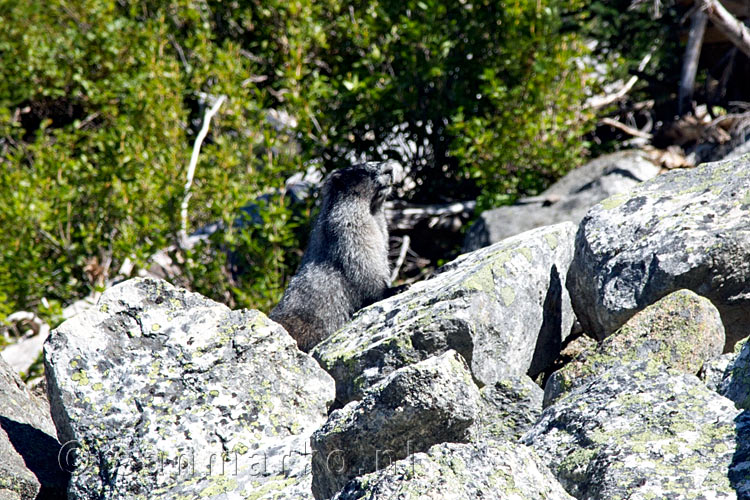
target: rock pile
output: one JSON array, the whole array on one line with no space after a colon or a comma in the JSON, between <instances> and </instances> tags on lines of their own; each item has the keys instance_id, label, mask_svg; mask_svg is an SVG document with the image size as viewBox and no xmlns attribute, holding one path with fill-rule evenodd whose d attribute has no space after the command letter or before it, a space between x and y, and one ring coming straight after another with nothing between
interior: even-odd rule
<instances>
[{"instance_id":1,"label":"rock pile","mask_svg":"<svg viewBox=\"0 0 750 500\"><path fill-rule=\"evenodd\" d=\"M463 255L408 291L370 306L308 354L301 353L286 332L258 311L235 311L157 280L135 279L106 290L96 308L67 321L51 334L45 348L45 368L54 429L19 381L9 376L0 380L17 406L0 405L0 498L35 498L40 490L62 499L61 487L29 464L13 435L19 427L33 432L32 442L57 454L62 441L75 444L75 462L67 489L67 499L236 498L271 499L361 499L426 498L477 499L750 498L750 343L743 340L750 332L750 156L663 175L602 201L588 212L578 227L568 222L537 228ZM583 342L576 317L584 332L598 341Z\"/></svg>"}]
</instances>

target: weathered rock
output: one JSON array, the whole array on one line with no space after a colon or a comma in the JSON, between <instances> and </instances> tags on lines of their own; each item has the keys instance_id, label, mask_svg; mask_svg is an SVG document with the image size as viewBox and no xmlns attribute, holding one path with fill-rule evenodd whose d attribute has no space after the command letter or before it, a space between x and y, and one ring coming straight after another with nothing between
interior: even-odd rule
<instances>
[{"instance_id":1,"label":"weathered rock","mask_svg":"<svg viewBox=\"0 0 750 500\"><path fill-rule=\"evenodd\" d=\"M586 331L602 339L621 326L636 312L671 292L681 288L689 289L711 300L720 311L726 332L728 350L739 339L750 334L750 156L735 160L706 164L691 170L675 170L639 185L628 193L611 197L592 208L581 223L576 239L575 257L568 275L568 285L577 316Z\"/></svg>"},{"instance_id":2,"label":"weathered rock","mask_svg":"<svg viewBox=\"0 0 750 500\"><path fill-rule=\"evenodd\" d=\"M43 349L43 345L47 338L46 334L37 334L19 340L15 343L8 346L0 352L0 356L5 362L9 364L16 373L23 373L28 372L30 367L37 361Z\"/></svg>"},{"instance_id":3,"label":"weathered rock","mask_svg":"<svg viewBox=\"0 0 750 500\"><path fill-rule=\"evenodd\" d=\"M69 492L72 499L174 498L177 493L210 498L229 492L246 496L272 491L283 495L283 488L309 483L309 450L303 450L308 436L326 420L327 406L334 394L333 380L308 356L298 350L292 337L258 311L230 311L227 307L157 280L133 279L105 291L97 307L68 320L52 333L45 347L45 365L53 417L62 440L74 440L80 446Z\"/></svg>"},{"instance_id":4,"label":"weathered rock","mask_svg":"<svg viewBox=\"0 0 750 500\"><path fill-rule=\"evenodd\" d=\"M720 355L725 342L724 330L719 313L710 301L688 290L680 290L667 296L635 315L613 335L607 338L599 345L579 355L575 360L553 374L545 385L544 406L548 406L561 395L578 386L586 384L611 367L639 360L658 362L666 368L671 368L696 376L704 363Z\"/></svg>"},{"instance_id":5,"label":"weathered rock","mask_svg":"<svg viewBox=\"0 0 750 500\"><path fill-rule=\"evenodd\" d=\"M394 460L402 459L415 452L426 451L432 445L443 442L466 442L470 437L470 429L479 411L479 390L474 383L463 359L453 350L443 354L397 370L379 384L366 391L362 401L354 402L332 413L324 426L312 435L311 445L314 452L312 465L313 477L312 491L317 499L329 498L337 492L353 477L382 468Z\"/></svg>"},{"instance_id":6,"label":"weathered rock","mask_svg":"<svg viewBox=\"0 0 750 500\"><path fill-rule=\"evenodd\" d=\"M47 404L33 395L6 362L0 359L0 498L6 499L32 500L36 498L64 499L69 477L58 460L59 445Z\"/></svg>"},{"instance_id":7,"label":"weathered rock","mask_svg":"<svg viewBox=\"0 0 750 500\"><path fill-rule=\"evenodd\" d=\"M401 498L426 499L474 500L480 498L486 500L572 500L533 451L527 447L516 443L470 444L445 443L432 447L427 453L417 453L397 462L382 470L354 479L336 496L334 500L380 499L394 499Z\"/></svg>"},{"instance_id":8,"label":"weathered rock","mask_svg":"<svg viewBox=\"0 0 750 500\"><path fill-rule=\"evenodd\" d=\"M630 150L602 156L570 172L537 197L523 199L514 205L501 207L483 212L467 233L464 245L464 251L472 251L534 228L568 221L578 224L592 205L610 196L627 191L640 182L650 179L658 175L660 168L648 159L644 151Z\"/></svg>"},{"instance_id":9,"label":"weathered rock","mask_svg":"<svg viewBox=\"0 0 750 500\"><path fill-rule=\"evenodd\" d=\"M481 398L480 410L475 432L478 441L483 441L489 439L497 441L508 441L518 440L538 419L542 410L543 390L527 376L523 375L518 377L508 378L484 387L480 390Z\"/></svg>"},{"instance_id":10,"label":"weathered rock","mask_svg":"<svg viewBox=\"0 0 750 500\"><path fill-rule=\"evenodd\" d=\"M696 498L736 498L728 474L735 450L735 418L739 412L729 400L708 389L697 377L667 369L653 361L641 361L614 367L574 390L544 410L540 420L521 441L533 448L552 468L555 475L568 492L579 499L630 498L636 499L659 498L681 499Z\"/></svg>"},{"instance_id":11,"label":"weathered rock","mask_svg":"<svg viewBox=\"0 0 750 500\"><path fill-rule=\"evenodd\" d=\"M28 311L19 311L7 316L3 321L22 334L15 342L6 346L0 351L0 355L7 364L11 366L16 373L27 373L29 369L39 358L42 352L43 345L50 331L50 326L35 314Z\"/></svg>"},{"instance_id":12,"label":"weathered rock","mask_svg":"<svg viewBox=\"0 0 750 500\"><path fill-rule=\"evenodd\" d=\"M738 352L733 352L724 354L706 362L697 376L707 385L705 386L714 391L719 392L719 388L726 375L731 372L730 366L737 357ZM741 340L735 347L743 345Z\"/></svg>"},{"instance_id":13,"label":"weathered rock","mask_svg":"<svg viewBox=\"0 0 750 500\"><path fill-rule=\"evenodd\" d=\"M482 384L489 385L504 379L525 374L536 375L555 359L563 339L570 333L573 317L564 281L571 256L574 227L570 222L537 229L460 257L441 268L435 277L413 285L408 291L379 302L359 312L352 321L316 347L311 353L336 380L337 400L342 404L361 397L362 391L399 368L451 349L458 351L469 363L473 376Z\"/></svg>"},{"instance_id":14,"label":"weathered rock","mask_svg":"<svg viewBox=\"0 0 750 500\"><path fill-rule=\"evenodd\" d=\"M728 476L731 483L737 494L737 498L742 499L746 499L750 498L750 412L744 410L735 420L735 429L737 446L729 472Z\"/></svg>"},{"instance_id":15,"label":"weathered rock","mask_svg":"<svg viewBox=\"0 0 750 500\"><path fill-rule=\"evenodd\" d=\"M737 408L746 410L750 409L750 342L746 339L737 345L736 351L716 359L703 370L702 376L708 387L716 391L734 402Z\"/></svg>"}]
</instances>

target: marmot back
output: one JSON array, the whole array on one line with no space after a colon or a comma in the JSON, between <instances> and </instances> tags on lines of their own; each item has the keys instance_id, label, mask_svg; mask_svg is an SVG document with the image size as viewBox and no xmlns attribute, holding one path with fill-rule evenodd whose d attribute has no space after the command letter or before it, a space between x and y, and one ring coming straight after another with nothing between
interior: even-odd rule
<instances>
[{"instance_id":1,"label":"marmot back","mask_svg":"<svg viewBox=\"0 0 750 500\"><path fill-rule=\"evenodd\" d=\"M369 163L334 171L324 180L321 209L312 229L308 246L299 269L292 278L280 302L270 313L271 319L283 325L297 342L300 349L306 352L346 323L357 310L382 298L390 282L390 270L388 260L388 233L383 206L392 181L392 170L387 164Z\"/></svg>"}]
</instances>

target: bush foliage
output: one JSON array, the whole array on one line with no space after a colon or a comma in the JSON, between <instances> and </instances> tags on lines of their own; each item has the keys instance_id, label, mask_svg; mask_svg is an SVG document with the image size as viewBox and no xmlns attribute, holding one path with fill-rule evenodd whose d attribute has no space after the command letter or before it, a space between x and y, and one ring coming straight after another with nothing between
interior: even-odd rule
<instances>
[{"instance_id":1,"label":"bush foliage","mask_svg":"<svg viewBox=\"0 0 750 500\"><path fill-rule=\"evenodd\" d=\"M587 74L582 62L587 53L578 30L565 30L561 19L580 16L585 4L577 0L397 0L131 0L8 1L0 7L0 197L0 318L17 309L36 310L48 318L63 305L96 289L128 259L143 268L153 253L176 243L180 227L179 210L191 148L211 96L229 96L214 119L200 156L190 202L190 231L220 220L224 229L191 251L176 247L172 254L181 267L181 284L233 305L268 309L275 303L300 259L312 203L293 206L283 194L284 180L316 160L325 171L358 159L394 158L410 166L417 188L410 195L414 202L480 197L484 207L538 191L581 161L585 152L581 138L592 118L581 110ZM241 206L256 204L253 221L237 225ZM269 118L270 109L293 117L284 124Z\"/></svg>"}]
</instances>

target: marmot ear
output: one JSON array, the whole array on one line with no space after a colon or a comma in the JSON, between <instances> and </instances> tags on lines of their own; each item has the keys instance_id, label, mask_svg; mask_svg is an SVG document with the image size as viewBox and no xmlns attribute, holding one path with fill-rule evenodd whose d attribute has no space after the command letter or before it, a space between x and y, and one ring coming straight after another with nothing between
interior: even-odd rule
<instances>
[{"instance_id":1,"label":"marmot ear","mask_svg":"<svg viewBox=\"0 0 750 500\"><path fill-rule=\"evenodd\" d=\"M337 169L328 174L328 175L324 181L324 186L330 189L332 187L337 186L341 186L343 174L341 169Z\"/></svg>"},{"instance_id":2,"label":"marmot ear","mask_svg":"<svg viewBox=\"0 0 750 500\"><path fill-rule=\"evenodd\" d=\"M323 182L322 191L322 197L324 201L330 198L331 193L336 193L340 191L342 182L342 177L341 169L337 169L330 173L326 176Z\"/></svg>"}]
</instances>

